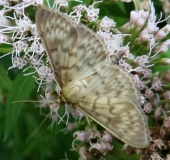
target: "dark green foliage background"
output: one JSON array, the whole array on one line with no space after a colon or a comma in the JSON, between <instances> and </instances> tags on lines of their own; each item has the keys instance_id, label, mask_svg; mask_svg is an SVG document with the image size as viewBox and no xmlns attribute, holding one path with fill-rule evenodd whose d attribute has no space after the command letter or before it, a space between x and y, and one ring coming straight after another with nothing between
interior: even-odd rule
<instances>
[{"instance_id":1,"label":"dark green foliage background","mask_svg":"<svg viewBox=\"0 0 170 160\"><path fill-rule=\"evenodd\" d=\"M60 130L66 127L65 123L60 123L59 125L55 125L52 131L47 129L51 122L48 118L34 135L33 133L38 127L45 118L45 116L40 116L40 112L39 108L35 108L34 103L28 103L24 102L12 103L20 100L37 100L38 96L37 89L37 85L32 77L33 76L23 76L23 72L16 69L12 69L7 71L11 64L11 58L12 57L8 56L0 59L0 160L58 160L65 159L65 152L67 155L69 160L77 160L79 156L75 151L71 151L71 144L73 140L73 133L78 129L71 131L66 134ZM98 6L101 8L100 15L102 18L106 15L111 18L113 18L117 22L117 26L120 26L129 21L130 11L134 8L133 3L103 4L102 3ZM123 144L118 141L114 141L114 151L112 156L107 160L135 160L139 159L139 156L128 155L122 150ZM12 49L9 45L0 45L0 56L11 51ZM155 1L156 10L159 16L161 9L161 2ZM79 129L85 129L86 125L80 123ZM91 3L90 1L86 1L86 4ZM73 4L74 7L74 3L70 3L70 8ZM31 138L27 139L32 134ZM48 115L48 111L43 111L47 113ZM73 118L70 120L74 121Z\"/></svg>"}]
</instances>

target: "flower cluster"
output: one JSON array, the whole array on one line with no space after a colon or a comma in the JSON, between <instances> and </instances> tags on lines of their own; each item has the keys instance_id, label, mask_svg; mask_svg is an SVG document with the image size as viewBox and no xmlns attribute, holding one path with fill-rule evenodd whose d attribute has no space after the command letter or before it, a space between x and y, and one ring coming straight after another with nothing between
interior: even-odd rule
<instances>
[{"instance_id":1,"label":"flower cluster","mask_svg":"<svg viewBox=\"0 0 170 160\"><path fill-rule=\"evenodd\" d=\"M112 19L106 16L101 19L99 17L100 9L95 7L95 5L102 2L99 1L87 6L83 3L73 7L71 12L68 15L73 22L77 24L81 22L87 24L93 28L95 28L97 33L106 45L108 52L108 58L110 63L117 64L130 74L141 94L141 106L147 115L149 120L153 121L153 126L150 127L151 137L151 145L145 149L135 149L129 146L123 148L129 153L143 154L141 158L146 160L153 159L168 159L170 155L168 151L170 148L169 140L170 142L170 117L169 113L170 95L170 88L168 84L170 83L170 69L163 73L154 71L156 67L161 65L165 66L170 65L170 60L166 54L170 45L170 39L168 38L170 31L170 25L168 24L160 28L158 26L164 21L168 19L168 16L165 20L157 19L153 4L150 0L148 4L150 11L143 10L135 11L131 11L129 22L118 28L116 28L116 22ZM59 118L61 122L66 114L68 123L68 118L70 113L76 118L87 117L82 113L71 106L66 105L65 113L62 118L58 114L58 110L62 107L58 104L66 102L60 94L60 89L59 84L55 90L58 93L49 92L53 89L48 89L48 84L57 83L53 72L50 66L48 57L46 55L44 47L41 42L36 27L35 22L28 10L25 10L29 7L35 8L38 4L43 4L43 0L5 0L0 2L0 5L4 7L0 12L0 43L12 46L12 51L0 57L11 55L12 66L9 69L15 68L22 69L26 76L34 75L33 76L38 84L38 91L41 90L43 85L47 88L43 89L46 93L45 104L41 105L40 107L47 105L51 112L52 126ZM109 132L100 133L99 131L93 130L88 130L90 131L74 132L75 139L73 142L72 146L80 155L82 159L101 157L108 154L113 149L112 142L112 138ZM54 8L67 12L69 4L67 0L55 0L52 8ZM29 68L35 69L32 73L27 72ZM166 0L163 4L168 3ZM88 144L87 148L84 143Z\"/></svg>"},{"instance_id":2,"label":"flower cluster","mask_svg":"<svg viewBox=\"0 0 170 160\"><path fill-rule=\"evenodd\" d=\"M150 120L152 121L153 125L150 130L150 136L151 142L150 146L145 149L135 149L129 146L125 146L125 150L129 153L144 154L141 158L143 160L168 159L169 155L168 153L169 147L169 118L169 92L170 90L169 85L170 81L169 76L169 69L165 73L155 72L154 71L155 66L169 66L170 59L166 57L166 53L170 45L170 39L167 38L170 32L170 25L168 24L160 29L158 26L162 21L161 20L162 16L158 21L156 16L153 4L150 1L150 12L142 10L138 11L131 11L130 22L121 27L121 32L125 34L131 34L131 36L124 37L124 42L125 44L130 42L129 47L121 58L119 62L120 65L127 70L129 69L136 84L142 95L141 100L142 107L145 112ZM131 66L127 68L128 64Z\"/></svg>"},{"instance_id":3,"label":"flower cluster","mask_svg":"<svg viewBox=\"0 0 170 160\"><path fill-rule=\"evenodd\" d=\"M108 131L104 131L104 133L103 134L96 130L90 130L88 131L79 131L75 132L73 136L76 137L73 142L72 144L72 148L77 151L78 151L80 155L80 158L81 160L90 159L88 158L93 159L98 157L102 158L102 156L107 155L109 151L111 151L113 148L112 144L111 146L112 141L112 137L110 133ZM84 147L85 145L82 148L82 144L80 142L89 144L88 145L88 147Z\"/></svg>"},{"instance_id":4,"label":"flower cluster","mask_svg":"<svg viewBox=\"0 0 170 160\"><path fill-rule=\"evenodd\" d=\"M6 56L11 54L12 60L12 66L8 69L16 68L21 69L27 65L27 68L24 68L24 72L25 71L29 68L33 68L36 70L32 73L28 73L24 75L34 74L36 72L38 73L38 77L35 77L36 82L38 83L40 88L41 83L42 84L47 83L54 81L54 76L52 71L50 67L49 66L47 58L44 60L45 55L45 51L43 46L40 41L40 38L36 29L35 25L29 17L24 13L24 9L29 6L33 5L34 6L38 4L42 4L42 1L33 0L31 1L15 2L15 6L9 4L11 3L9 2L7 7L6 3L4 4L4 8L1 12L2 21L0 25L1 27L0 31L1 33L1 43L10 44L13 48L12 52L2 56L0 57ZM12 12L13 16L13 18L7 15Z\"/></svg>"}]
</instances>

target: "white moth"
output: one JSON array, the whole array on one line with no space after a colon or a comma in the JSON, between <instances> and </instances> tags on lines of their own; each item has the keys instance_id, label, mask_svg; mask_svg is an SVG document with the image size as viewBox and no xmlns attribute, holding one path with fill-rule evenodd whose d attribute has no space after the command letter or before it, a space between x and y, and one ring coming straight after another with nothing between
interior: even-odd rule
<instances>
[{"instance_id":1,"label":"white moth","mask_svg":"<svg viewBox=\"0 0 170 160\"><path fill-rule=\"evenodd\" d=\"M41 40L44 45L52 66L55 73L56 79L61 88L62 96L66 99L68 103L71 103L84 113L86 114L123 142L132 146L140 148L146 148L149 144L149 135L148 126L143 112L140 106L140 95L134 83L129 74L122 70L119 66L108 64L107 59L108 53L104 44L97 34L87 27L81 24L76 25L65 15L61 12L39 6L37 6L36 23Z\"/></svg>"}]
</instances>

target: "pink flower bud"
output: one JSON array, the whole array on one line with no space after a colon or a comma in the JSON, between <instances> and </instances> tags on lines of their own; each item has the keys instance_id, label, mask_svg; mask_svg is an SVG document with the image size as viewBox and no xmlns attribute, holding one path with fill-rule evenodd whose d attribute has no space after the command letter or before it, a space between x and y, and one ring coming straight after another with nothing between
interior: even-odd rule
<instances>
[{"instance_id":1,"label":"pink flower bud","mask_svg":"<svg viewBox=\"0 0 170 160\"><path fill-rule=\"evenodd\" d=\"M169 39L165 41L161 44L161 45L156 48L156 52L159 52L164 53L168 51L168 47L170 46L170 39Z\"/></svg>"},{"instance_id":2,"label":"pink flower bud","mask_svg":"<svg viewBox=\"0 0 170 160\"><path fill-rule=\"evenodd\" d=\"M160 40L164 38L169 34L170 30L170 26L168 23L167 25L158 31L155 35L155 39L156 41Z\"/></svg>"},{"instance_id":3,"label":"pink flower bud","mask_svg":"<svg viewBox=\"0 0 170 160\"><path fill-rule=\"evenodd\" d=\"M154 94L152 90L148 88L146 88L145 92L145 96L149 99L151 99L152 98Z\"/></svg>"},{"instance_id":4,"label":"pink flower bud","mask_svg":"<svg viewBox=\"0 0 170 160\"><path fill-rule=\"evenodd\" d=\"M131 25L136 23L136 22L139 18L139 14L135 11L131 11L130 16L130 23Z\"/></svg>"},{"instance_id":5,"label":"pink flower bud","mask_svg":"<svg viewBox=\"0 0 170 160\"><path fill-rule=\"evenodd\" d=\"M87 142L89 138L90 133L88 132L82 131L78 131L74 133L73 136L73 137L76 136L76 140L82 141L83 142Z\"/></svg>"},{"instance_id":6,"label":"pink flower bud","mask_svg":"<svg viewBox=\"0 0 170 160\"><path fill-rule=\"evenodd\" d=\"M165 117L163 121L163 125L167 128L170 128L170 115L169 117Z\"/></svg>"},{"instance_id":7,"label":"pink flower bud","mask_svg":"<svg viewBox=\"0 0 170 160\"><path fill-rule=\"evenodd\" d=\"M146 113L150 113L153 109L151 104L150 103L146 103L145 105L144 103L144 110Z\"/></svg>"}]
</instances>

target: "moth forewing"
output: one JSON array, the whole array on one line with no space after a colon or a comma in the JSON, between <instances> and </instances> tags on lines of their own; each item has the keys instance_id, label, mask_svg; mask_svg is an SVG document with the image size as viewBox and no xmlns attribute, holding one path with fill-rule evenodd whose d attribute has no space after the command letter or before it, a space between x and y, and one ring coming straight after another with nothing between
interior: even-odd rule
<instances>
[{"instance_id":1,"label":"moth forewing","mask_svg":"<svg viewBox=\"0 0 170 160\"><path fill-rule=\"evenodd\" d=\"M50 59L57 80L60 85L63 96L68 102L73 104L90 117L109 131L116 137L128 144L135 147L144 148L148 146L149 142L149 135L148 126L143 112L140 106L140 95L130 75L128 74L116 65L111 65L107 64L107 59L108 53L105 45L96 33L82 24L75 24L67 16L60 12L45 8L39 5L37 8L36 19L36 24L41 40L45 47L47 54Z\"/></svg>"}]
</instances>

